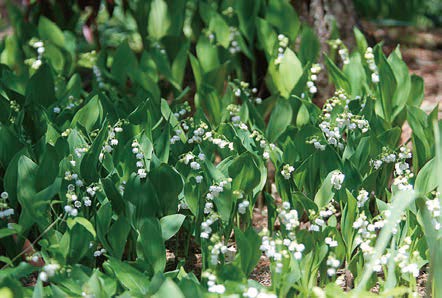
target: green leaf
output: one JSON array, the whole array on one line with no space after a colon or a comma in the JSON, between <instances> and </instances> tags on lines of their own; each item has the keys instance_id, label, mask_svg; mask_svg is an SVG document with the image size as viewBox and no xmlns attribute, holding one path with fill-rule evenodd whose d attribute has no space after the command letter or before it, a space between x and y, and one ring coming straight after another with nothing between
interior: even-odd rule
<instances>
[{"instance_id":1,"label":"green leaf","mask_svg":"<svg viewBox=\"0 0 442 298\"><path fill-rule=\"evenodd\" d=\"M50 67L46 64L43 64L35 73L30 79L28 84L26 88L26 104L30 104L38 106L41 105L46 107L56 101L55 93L54 88L54 82Z\"/></svg>"},{"instance_id":2,"label":"green leaf","mask_svg":"<svg viewBox=\"0 0 442 298\"><path fill-rule=\"evenodd\" d=\"M48 40L52 42L56 45L62 48L64 48L65 44L65 39L63 33L56 24L47 18L43 16L42 15L39 19L38 28L38 32L40 36L40 38L44 40Z\"/></svg>"},{"instance_id":3,"label":"green leaf","mask_svg":"<svg viewBox=\"0 0 442 298\"><path fill-rule=\"evenodd\" d=\"M75 127L77 123L83 126L89 132L96 128L100 124L103 117L103 109L100 101L98 95L95 95L79 110L77 112L74 116L71 123L71 127Z\"/></svg>"},{"instance_id":4,"label":"green leaf","mask_svg":"<svg viewBox=\"0 0 442 298\"><path fill-rule=\"evenodd\" d=\"M75 226L74 225L78 224L84 227L94 238L96 237L96 233L94 227L90 221L83 217L77 217L73 218L69 218L67 221L67 223L70 229L71 229Z\"/></svg>"},{"instance_id":5,"label":"green leaf","mask_svg":"<svg viewBox=\"0 0 442 298\"><path fill-rule=\"evenodd\" d=\"M413 74L412 76L411 74L411 86L410 91L407 102L408 105L419 106L420 106L423 100L424 96L424 82L422 78L422 77Z\"/></svg>"},{"instance_id":6,"label":"green leaf","mask_svg":"<svg viewBox=\"0 0 442 298\"><path fill-rule=\"evenodd\" d=\"M157 40L159 40L166 35L171 24L168 12L167 2L163 0L153 0L151 3L148 25L148 32L151 37Z\"/></svg>"},{"instance_id":7,"label":"green leaf","mask_svg":"<svg viewBox=\"0 0 442 298\"><path fill-rule=\"evenodd\" d=\"M308 124L310 121L310 115L306 105L302 104L298 111L298 113L296 119L296 125L297 127L301 127Z\"/></svg>"},{"instance_id":8,"label":"green leaf","mask_svg":"<svg viewBox=\"0 0 442 298\"><path fill-rule=\"evenodd\" d=\"M393 195L391 208L389 208L390 212L390 216L388 217L388 221L383 227L377 239L376 244L374 248L374 252L371 257L369 262L364 266L364 270L362 275L360 281L355 290L355 294L359 293L364 290L368 281L370 277L373 273L373 268L377 260L379 260L383 254L389 242L394 229L398 220L400 220L403 211L407 210L408 206L417 198L417 194L413 191L402 191Z\"/></svg>"},{"instance_id":9,"label":"green leaf","mask_svg":"<svg viewBox=\"0 0 442 298\"><path fill-rule=\"evenodd\" d=\"M266 136L270 142L275 142L278 138L286 129L292 121L293 113L292 108L288 100L283 99L279 98L277 102L275 107L272 112L269 120L266 132Z\"/></svg>"},{"instance_id":10,"label":"green leaf","mask_svg":"<svg viewBox=\"0 0 442 298\"><path fill-rule=\"evenodd\" d=\"M151 297L155 298L170 297L183 298L185 297L181 290L180 289L171 279L167 278L162 284L158 291Z\"/></svg>"},{"instance_id":11,"label":"green leaf","mask_svg":"<svg viewBox=\"0 0 442 298\"><path fill-rule=\"evenodd\" d=\"M344 66L344 72L349 83L351 87L351 97L355 97L364 93L368 86L366 82L367 79L365 70L362 63L361 55L356 52L351 55L350 59L350 63Z\"/></svg>"},{"instance_id":12,"label":"green leaf","mask_svg":"<svg viewBox=\"0 0 442 298\"><path fill-rule=\"evenodd\" d=\"M303 69L301 63L294 52L288 48L287 48L281 61L279 65L275 65L275 60L270 61L268 69L268 73L267 80L279 93L282 97L287 98L289 97L296 84L301 77L303 73Z\"/></svg>"},{"instance_id":13,"label":"green leaf","mask_svg":"<svg viewBox=\"0 0 442 298\"><path fill-rule=\"evenodd\" d=\"M331 180L332 175L338 171L331 171L326 177L322 183L322 184L315 196L314 201L318 207L320 209L326 206L334 196L333 187Z\"/></svg>"},{"instance_id":14,"label":"green leaf","mask_svg":"<svg viewBox=\"0 0 442 298\"><path fill-rule=\"evenodd\" d=\"M408 67L405 62L401 59L399 49L398 47L393 53L389 56L388 61L394 74L397 85L392 101L393 107L393 111L392 118L394 119L404 108L407 102L411 87L411 81Z\"/></svg>"},{"instance_id":15,"label":"green leaf","mask_svg":"<svg viewBox=\"0 0 442 298\"><path fill-rule=\"evenodd\" d=\"M300 22L297 14L294 9L292 5L289 1L285 0L270 0L267 7L266 12L266 20L271 24L277 28L279 32L283 33L285 35L289 38L291 42L295 42L300 26Z\"/></svg>"},{"instance_id":16,"label":"green leaf","mask_svg":"<svg viewBox=\"0 0 442 298\"><path fill-rule=\"evenodd\" d=\"M211 32L215 32L215 36L218 43L225 48L228 48L230 44L230 30L229 26L224 20L218 13L213 13L209 23L209 29Z\"/></svg>"},{"instance_id":17,"label":"green leaf","mask_svg":"<svg viewBox=\"0 0 442 298\"><path fill-rule=\"evenodd\" d=\"M154 218L145 218L141 223L139 230L139 234L137 244L139 246L145 261L149 264L153 272L163 272L166 264L166 251L163 239L162 234L160 223L158 219Z\"/></svg>"},{"instance_id":18,"label":"green leaf","mask_svg":"<svg viewBox=\"0 0 442 298\"><path fill-rule=\"evenodd\" d=\"M182 192L183 188L183 181L181 176L175 169L168 165L162 163L162 165L154 169L150 175L152 183L155 187L160 204L160 212L165 215L171 213L175 213L178 203L178 195Z\"/></svg>"},{"instance_id":19,"label":"green leaf","mask_svg":"<svg viewBox=\"0 0 442 298\"><path fill-rule=\"evenodd\" d=\"M130 223L126 217L119 217L118 220L113 223L107 235L108 242L111 248L112 254L115 258L121 259L123 255L126 246L127 238L131 229Z\"/></svg>"},{"instance_id":20,"label":"green leaf","mask_svg":"<svg viewBox=\"0 0 442 298\"><path fill-rule=\"evenodd\" d=\"M302 30L300 46L299 51L299 57L304 66L308 63L314 63L317 59L319 55L320 49L320 43L318 38L316 34L312 28L308 26L304 26Z\"/></svg>"},{"instance_id":21,"label":"green leaf","mask_svg":"<svg viewBox=\"0 0 442 298\"><path fill-rule=\"evenodd\" d=\"M186 217L185 215L179 214L172 214L174 215L165 216L160 219L160 223L162 232L162 237L164 241L168 240L178 232L182 225Z\"/></svg>"},{"instance_id":22,"label":"green leaf","mask_svg":"<svg viewBox=\"0 0 442 298\"><path fill-rule=\"evenodd\" d=\"M355 37L357 48L359 53L361 57L363 57L365 53L368 46L368 44L363 34L358 28L354 27L353 30Z\"/></svg>"},{"instance_id":23,"label":"green leaf","mask_svg":"<svg viewBox=\"0 0 442 298\"><path fill-rule=\"evenodd\" d=\"M347 93L351 93L351 89L350 84L347 77L334 63L327 55L324 55L325 61L326 66L331 79L335 85L337 89L341 88L345 90Z\"/></svg>"},{"instance_id":24,"label":"green leaf","mask_svg":"<svg viewBox=\"0 0 442 298\"><path fill-rule=\"evenodd\" d=\"M438 175L435 174L437 169L436 167L437 167L436 161L434 158L429 161L422 167L418 173L414 184L415 188L415 190L423 194L426 194L431 191L435 189L438 185Z\"/></svg>"},{"instance_id":25,"label":"green leaf","mask_svg":"<svg viewBox=\"0 0 442 298\"><path fill-rule=\"evenodd\" d=\"M132 77L131 74L136 74L134 73L137 69L138 65L136 57L126 41L121 43L117 49L114 55L111 70L112 77L115 78L116 82L123 87L126 85L127 77Z\"/></svg>"},{"instance_id":26,"label":"green leaf","mask_svg":"<svg viewBox=\"0 0 442 298\"><path fill-rule=\"evenodd\" d=\"M99 172L99 159L102 148L107 137L108 133L107 120L103 124L103 125L96 138L89 149L87 153L86 153L81 161L80 167L80 171L81 175L86 182L90 184L90 183L98 181L100 177Z\"/></svg>"},{"instance_id":27,"label":"green leaf","mask_svg":"<svg viewBox=\"0 0 442 298\"><path fill-rule=\"evenodd\" d=\"M375 54L376 61L378 65L380 82L379 80L380 100L382 108L382 114L380 114L388 123L392 121L392 116L394 100L394 95L396 91L397 87L397 82L393 70L388 62L388 61L382 51L381 47L377 47Z\"/></svg>"},{"instance_id":28,"label":"green leaf","mask_svg":"<svg viewBox=\"0 0 442 298\"><path fill-rule=\"evenodd\" d=\"M243 153L232 162L228 169L229 175L232 179L232 189L242 191L247 194L250 194L253 190L259 183L261 178L260 171L254 160L255 158L253 154L249 152Z\"/></svg>"},{"instance_id":29,"label":"green leaf","mask_svg":"<svg viewBox=\"0 0 442 298\"><path fill-rule=\"evenodd\" d=\"M136 269L132 266L125 262L122 262L112 257L110 257L108 261L104 265L106 271L112 271L122 286L127 289L130 290L133 295L145 295L147 294L150 282L147 276L146 276L141 272Z\"/></svg>"},{"instance_id":30,"label":"green leaf","mask_svg":"<svg viewBox=\"0 0 442 298\"><path fill-rule=\"evenodd\" d=\"M218 48L213 44L210 41L207 36L201 35L196 45L196 51L199 63L204 73L208 72L215 69L220 66L220 61L218 52ZM195 68L194 71L195 73Z\"/></svg>"},{"instance_id":31,"label":"green leaf","mask_svg":"<svg viewBox=\"0 0 442 298\"><path fill-rule=\"evenodd\" d=\"M258 262L261 256L261 252L259 248L261 244L261 239L252 227L250 227L244 232L235 227L235 239L238 246L240 263L241 263L241 269L247 277L251 273Z\"/></svg>"},{"instance_id":32,"label":"green leaf","mask_svg":"<svg viewBox=\"0 0 442 298\"><path fill-rule=\"evenodd\" d=\"M266 55L267 60L270 61L271 58L274 54L276 50L277 39L277 35L276 33L271 26L266 20L259 18L257 18L257 27L258 39L259 43L264 51Z\"/></svg>"},{"instance_id":33,"label":"green leaf","mask_svg":"<svg viewBox=\"0 0 442 298\"><path fill-rule=\"evenodd\" d=\"M33 295L32 293L32 298L41 298L45 297L43 288L43 284L41 280L42 279L38 279L34 288Z\"/></svg>"}]
</instances>

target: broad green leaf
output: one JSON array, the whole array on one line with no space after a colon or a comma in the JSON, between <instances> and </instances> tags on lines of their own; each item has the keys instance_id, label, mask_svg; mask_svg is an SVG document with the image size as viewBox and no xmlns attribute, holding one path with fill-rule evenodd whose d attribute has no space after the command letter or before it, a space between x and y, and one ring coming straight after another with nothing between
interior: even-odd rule
<instances>
[{"instance_id":1,"label":"broad green leaf","mask_svg":"<svg viewBox=\"0 0 442 298\"><path fill-rule=\"evenodd\" d=\"M273 110L269 120L266 132L266 136L271 142L275 142L278 138L286 129L292 121L293 113L292 108L289 102L285 99L279 98L274 109Z\"/></svg>"},{"instance_id":2,"label":"broad green leaf","mask_svg":"<svg viewBox=\"0 0 442 298\"><path fill-rule=\"evenodd\" d=\"M310 26L306 26L302 28L301 38L299 52L299 58L302 62L304 66L308 63L314 63L317 59L319 55L320 51L320 43L318 38L314 30Z\"/></svg>"},{"instance_id":3,"label":"broad green leaf","mask_svg":"<svg viewBox=\"0 0 442 298\"><path fill-rule=\"evenodd\" d=\"M380 100L382 111L382 117L388 122L393 121L392 116L394 101L394 95L396 91L397 87L397 81L394 74L393 70L388 62L388 61L382 51L381 47L376 47L375 54L376 61L378 65L380 82L379 80Z\"/></svg>"},{"instance_id":4,"label":"broad green leaf","mask_svg":"<svg viewBox=\"0 0 442 298\"><path fill-rule=\"evenodd\" d=\"M276 90L282 97L287 98L289 97L296 84L301 77L303 73L303 69L301 63L294 52L287 48L279 64L277 66L274 60L270 61L269 63L267 80Z\"/></svg>"},{"instance_id":5,"label":"broad green leaf","mask_svg":"<svg viewBox=\"0 0 442 298\"><path fill-rule=\"evenodd\" d=\"M148 291L149 283L150 283L148 277L141 272L136 269L132 266L125 262L122 262L112 257L110 257L108 261L104 264L104 268L108 271L112 271L115 275L118 280L123 287L131 291L135 295L146 295Z\"/></svg>"},{"instance_id":6,"label":"broad green leaf","mask_svg":"<svg viewBox=\"0 0 442 298\"><path fill-rule=\"evenodd\" d=\"M162 163L162 165L154 169L150 175L152 183L155 188L157 195L160 204L158 212L162 212L163 215L171 214L176 212L177 205L178 201L178 195L182 192L183 188L183 181L181 176L175 169L168 165Z\"/></svg>"},{"instance_id":7,"label":"broad green leaf","mask_svg":"<svg viewBox=\"0 0 442 298\"><path fill-rule=\"evenodd\" d=\"M71 123L71 127L75 127L77 123L81 125L86 128L89 132L101 124L101 121L103 117L103 109L100 101L98 95L95 95L79 110L77 112L74 116Z\"/></svg>"},{"instance_id":8,"label":"broad green leaf","mask_svg":"<svg viewBox=\"0 0 442 298\"><path fill-rule=\"evenodd\" d=\"M253 190L259 183L261 178L260 171L254 160L254 156L249 152L245 152L238 157L234 159L234 160L228 169L229 175L232 179L232 186L233 190L237 190L245 193L250 194Z\"/></svg>"},{"instance_id":9,"label":"broad green leaf","mask_svg":"<svg viewBox=\"0 0 442 298\"><path fill-rule=\"evenodd\" d=\"M333 187L331 180L332 176L337 172L335 171L331 171L327 176L322 183L321 187L319 189L314 198L314 202L315 202L319 209L326 206L334 196Z\"/></svg>"},{"instance_id":10,"label":"broad green leaf","mask_svg":"<svg viewBox=\"0 0 442 298\"><path fill-rule=\"evenodd\" d=\"M40 36L41 39L50 41L54 43L56 45L62 48L64 48L65 44L65 39L63 33L57 25L53 22L47 18L43 16L42 15L39 19L38 28L38 32Z\"/></svg>"},{"instance_id":11,"label":"broad green leaf","mask_svg":"<svg viewBox=\"0 0 442 298\"><path fill-rule=\"evenodd\" d=\"M83 217L76 217L74 218L69 218L67 221L67 223L70 229L71 229L77 224L83 226L94 238L96 237L96 233L94 227L91 222L87 219Z\"/></svg>"},{"instance_id":12,"label":"broad green leaf","mask_svg":"<svg viewBox=\"0 0 442 298\"><path fill-rule=\"evenodd\" d=\"M102 150L103 145L106 140L108 133L107 120L103 124L103 125L96 138L87 152L81 161L80 168L81 175L86 182L90 184L90 183L98 181L100 177L99 172L100 155Z\"/></svg>"},{"instance_id":13,"label":"broad green leaf","mask_svg":"<svg viewBox=\"0 0 442 298\"><path fill-rule=\"evenodd\" d=\"M282 33L288 37L291 42L295 41L300 27L300 22L298 16L290 2L286 0L270 0L267 7L266 11L266 20L275 27Z\"/></svg>"},{"instance_id":14,"label":"broad green leaf","mask_svg":"<svg viewBox=\"0 0 442 298\"><path fill-rule=\"evenodd\" d=\"M186 297L184 295L178 286L170 279L166 279L162 284L158 291L151 297L155 298L170 297L182 298Z\"/></svg>"},{"instance_id":15,"label":"broad green leaf","mask_svg":"<svg viewBox=\"0 0 442 298\"><path fill-rule=\"evenodd\" d=\"M51 70L48 64L43 64L35 73L31 78L26 88L26 103L31 104L37 106L41 105L46 107L56 101L55 93L54 88L54 82Z\"/></svg>"},{"instance_id":16,"label":"broad green leaf","mask_svg":"<svg viewBox=\"0 0 442 298\"><path fill-rule=\"evenodd\" d=\"M159 220L155 218L145 218L141 223L137 242L137 246L139 246L145 261L150 265L152 272L161 272L164 270L166 263L166 251L164 241L163 241L161 228Z\"/></svg>"},{"instance_id":17,"label":"broad green leaf","mask_svg":"<svg viewBox=\"0 0 442 298\"><path fill-rule=\"evenodd\" d=\"M271 26L266 20L259 18L258 17L256 22L257 26L257 33L259 43L261 47L266 55L267 60L270 61L272 56L273 57L276 51L277 39L277 35L276 33Z\"/></svg>"},{"instance_id":18,"label":"broad green leaf","mask_svg":"<svg viewBox=\"0 0 442 298\"><path fill-rule=\"evenodd\" d=\"M171 23L168 12L168 6L165 0L152 0L151 4L148 23L148 32L151 37L157 40L159 40L166 35L169 29Z\"/></svg>"},{"instance_id":19,"label":"broad green leaf","mask_svg":"<svg viewBox=\"0 0 442 298\"><path fill-rule=\"evenodd\" d=\"M363 57L365 53L368 46L368 44L365 37L361 31L356 27L354 27L353 30L355 37L357 48L358 51L361 57Z\"/></svg>"},{"instance_id":20,"label":"broad green leaf","mask_svg":"<svg viewBox=\"0 0 442 298\"><path fill-rule=\"evenodd\" d=\"M337 89L341 88L347 92L347 93L351 93L351 88L350 83L347 77L335 64L327 55L324 55L325 61L326 66L331 79L335 85Z\"/></svg>"},{"instance_id":21,"label":"broad green leaf","mask_svg":"<svg viewBox=\"0 0 442 298\"><path fill-rule=\"evenodd\" d=\"M168 240L178 232L182 225L186 217L185 215L179 214L175 214L171 215L165 216L160 219L160 223L162 232L162 237L164 241Z\"/></svg>"},{"instance_id":22,"label":"broad green leaf","mask_svg":"<svg viewBox=\"0 0 442 298\"><path fill-rule=\"evenodd\" d=\"M253 227L250 227L244 232L235 227L235 239L237 243L239 252L239 256L241 267L245 275L247 276L251 273L258 262L261 255L259 248L261 244L261 240L257 233L254 231Z\"/></svg>"}]
</instances>

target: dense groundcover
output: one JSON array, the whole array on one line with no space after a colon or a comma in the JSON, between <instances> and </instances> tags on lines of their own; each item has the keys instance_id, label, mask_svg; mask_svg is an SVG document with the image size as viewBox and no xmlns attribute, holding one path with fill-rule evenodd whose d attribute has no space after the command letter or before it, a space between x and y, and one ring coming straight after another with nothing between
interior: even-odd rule
<instances>
[{"instance_id":1,"label":"dense groundcover","mask_svg":"<svg viewBox=\"0 0 442 298\"><path fill-rule=\"evenodd\" d=\"M56 6L47 14L37 5L25 10L10 5L7 9L14 32L2 40L0 59L0 297L211 297L219 295L237 297L302 297L371 296L375 292L385 297L427 294L442 298L442 253L440 201L439 191L442 185L441 123L437 118L437 108L428 115L419 108L423 98L423 80L410 74L398 48L386 57L380 45L369 47L361 31L354 29L356 44L351 52L334 31L326 54L313 30L303 23L287 1L207 1L156 0L111 2L82 11L82 1L69 1L70 8ZM271 286L249 279L259 261L269 265ZM334 91L328 99L321 97L323 87ZM402 133L404 123L413 129L409 136ZM328 76L329 86L320 83Z\"/></svg>"}]
</instances>

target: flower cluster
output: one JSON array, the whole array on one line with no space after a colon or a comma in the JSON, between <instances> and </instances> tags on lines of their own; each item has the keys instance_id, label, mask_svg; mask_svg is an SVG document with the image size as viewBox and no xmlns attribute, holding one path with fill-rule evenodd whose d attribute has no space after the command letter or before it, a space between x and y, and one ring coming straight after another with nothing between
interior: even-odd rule
<instances>
[{"instance_id":1,"label":"flower cluster","mask_svg":"<svg viewBox=\"0 0 442 298\"><path fill-rule=\"evenodd\" d=\"M260 248L264 253L270 260L275 262L275 269L276 273L282 273L284 259L288 259L291 255L296 261L302 259L302 253L305 249L304 244L298 243L294 235L294 233L290 233L289 238L279 239L273 239L267 236L262 236L262 242Z\"/></svg>"},{"instance_id":2,"label":"flower cluster","mask_svg":"<svg viewBox=\"0 0 442 298\"><path fill-rule=\"evenodd\" d=\"M331 255L329 255L327 259L326 264L328 267L327 271L327 275L330 276L330 277L335 275L336 273L337 268L339 268L340 264L340 262L335 256Z\"/></svg>"},{"instance_id":3,"label":"flower cluster","mask_svg":"<svg viewBox=\"0 0 442 298\"><path fill-rule=\"evenodd\" d=\"M253 101L257 104L261 104L263 99L259 97L255 97L258 91L258 89L254 87L250 89L249 85L251 85L249 83L242 81L236 81L234 86L234 93L236 97L241 97L239 96L243 95L248 98L250 102L254 102Z\"/></svg>"},{"instance_id":4,"label":"flower cluster","mask_svg":"<svg viewBox=\"0 0 442 298\"><path fill-rule=\"evenodd\" d=\"M291 175L294 170L295 170L294 167L288 164L285 164L282 169L281 171L281 175L287 180L291 178Z\"/></svg>"},{"instance_id":5,"label":"flower cluster","mask_svg":"<svg viewBox=\"0 0 442 298\"><path fill-rule=\"evenodd\" d=\"M95 256L93 257L98 257L106 253L106 249L102 248L101 249L97 249L94 253L93 255Z\"/></svg>"},{"instance_id":6,"label":"flower cluster","mask_svg":"<svg viewBox=\"0 0 442 298\"><path fill-rule=\"evenodd\" d=\"M219 134L214 133L216 132L206 132L204 135L204 140L207 140L213 144L217 146L221 149L223 149L227 147L230 151L233 151L234 149L234 143L227 140L224 135ZM214 137L215 134L218 136L216 137Z\"/></svg>"},{"instance_id":7,"label":"flower cluster","mask_svg":"<svg viewBox=\"0 0 442 298\"><path fill-rule=\"evenodd\" d=\"M336 190L340 190L342 186L343 181L344 183L345 176L342 172L338 171L336 171L332 174L331 179L331 183Z\"/></svg>"},{"instance_id":8,"label":"flower cluster","mask_svg":"<svg viewBox=\"0 0 442 298\"><path fill-rule=\"evenodd\" d=\"M99 156L99 160L102 161L104 157L105 153L110 153L112 152L114 147L118 145L117 133L122 133L123 129L120 124L120 122L119 122L114 126L110 126L109 129L108 137L105 143L102 148L102 150Z\"/></svg>"},{"instance_id":9,"label":"flower cluster","mask_svg":"<svg viewBox=\"0 0 442 298\"><path fill-rule=\"evenodd\" d=\"M221 284L217 284L216 279L217 281L217 279L216 275L208 271L207 271L203 273L202 277L207 279L208 292L209 291L210 293L221 294L219 295L224 294L225 290L226 290L225 286Z\"/></svg>"},{"instance_id":10,"label":"flower cluster","mask_svg":"<svg viewBox=\"0 0 442 298\"><path fill-rule=\"evenodd\" d=\"M217 215L211 214L206 220L201 223L201 230L200 237L205 239L209 239L212 232L212 230L211 225L217 221L218 219Z\"/></svg>"},{"instance_id":11,"label":"flower cluster","mask_svg":"<svg viewBox=\"0 0 442 298\"><path fill-rule=\"evenodd\" d=\"M320 140L317 139L319 138L313 137L310 138L305 142L309 144L313 144L316 150L317 148L317 150L324 151L326 149L326 145L325 144L321 144Z\"/></svg>"},{"instance_id":12,"label":"flower cluster","mask_svg":"<svg viewBox=\"0 0 442 298\"><path fill-rule=\"evenodd\" d=\"M370 165L376 170L377 170L384 164L382 163L386 163L386 164L395 162L397 157L395 153L393 151L386 147L382 147L382 152L377 159L373 160L370 161Z\"/></svg>"},{"instance_id":13,"label":"flower cluster","mask_svg":"<svg viewBox=\"0 0 442 298\"><path fill-rule=\"evenodd\" d=\"M134 139L131 145L132 149L132 152L137 160L136 162L137 172L137 176L141 179L143 179L147 177L147 171L145 162L144 158L144 154L139 143L137 139Z\"/></svg>"},{"instance_id":14,"label":"flower cluster","mask_svg":"<svg viewBox=\"0 0 442 298\"><path fill-rule=\"evenodd\" d=\"M357 197L357 204L358 208L359 208L363 207L369 198L369 194L365 189L361 189Z\"/></svg>"},{"instance_id":15,"label":"flower cluster","mask_svg":"<svg viewBox=\"0 0 442 298\"><path fill-rule=\"evenodd\" d=\"M238 213L243 214L245 214L247 211L250 204L248 200L245 200L241 201L238 205Z\"/></svg>"},{"instance_id":16,"label":"flower cluster","mask_svg":"<svg viewBox=\"0 0 442 298\"><path fill-rule=\"evenodd\" d=\"M96 185L91 185L86 188L86 193L80 200L77 193L81 192L81 188L84 186L83 182L76 173L72 173L66 170L64 179L68 181L75 181L75 185L70 183L67 187L67 191L66 196L68 203L64 208L65 212L74 217L78 215L78 209L82 207L82 206L89 207L92 205L92 199L100 188Z\"/></svg>"},{"instance_id":17,"label":"flower cluster","mask_svg":"<svg viewBox=\"0 0 442 298\"><path fill-rule=\"evenodd\" d=\"M274 294L272 293L267 293L261 290L254 287L248 287L243 294L243 297L252 298L274 298L278 297Z\"/></svg>"},{"instance_id":18,"label":"flower cluster","mask_svg":"<svg viewBox=\"0 0 442 298\"><path fill-rule=\"evenodd\" d=\"M373 50L371 47L367 47L364 57L365 58L370 70L372 71L371 78L372 82L376 84L377 83L379 83L379 76L377 67L375 61L374 57Z\"/></svg>"},{"instance_id":19,"label":"flower cluster","mask_svg":"<svg viewBox=\"0 0 442 298\"><path fill-rule=\"evenodd\" d=\"M31 67L36 70L37 69L42 65L42 61L43 55L45 51L45 47L43 41L32 39L31 39L30 43L33 48L36 49L37 53L37 58L35 59L30 59L30 61L32 61Z\"/></svg>"},{"instance_id":20,"label":"flower cluster","mask_svg":"<svg viewBox=\"0 0 442 298\"><path fill-rule=\"evenodd\" d=\"M7 217L8 217L14 214L14 209L8 207L7 200L9 198L9 194L5 191L0 194L0 219Z\"/></svg>"},{"instance_id":21,"label":"flower cluster","mask_svg":"<svg viewBox=\"0 0 442 298\"><path fill-rule=\"evenodd\" d=\"M279 45L278 50L278 55L276 59L275 60L275 65L279 65L282 61L282 59L284 56L285 49L288 47L289 43L289 38L282 34L279 34L278 37L278 41Z\"/></svg>"},{"instance_id":22,"label":"flower cluster","mask_svg":"<svg viewBox=\"0 0 442 298\"><path fill-rule=\"evenodd\" d=\"M21 110L21 106L14 100L10 100L9 104L11 112L9 116L9 122L13 124L15 122L16 118L16 114Z\"/></svg>"},{"instance_id":23,"label":"flower cluster","mask_svg":"<svg viewBox=\"0 0 442 298\"><path fill-rule=\"evenodd\" d=\"M339 54L343 64L345 65L350 63L349 54L349 52L347 48L341 39L337 39L329 41L330 44L333 49L338 49L339 47L338 54Z\"/></svg>"},{"instance_id":24,"label":"flower cluster","mask_svg":"<svg viewBox=\"0 0 442 298\"><path fill-rule=\"evenodd\" d=\"M394 179L393 184L397 186L399 190L403 191L406 190L413 190L413 185L410 184L410 180L414 175L409 168L409 164L406 161L406 159L411 158L411 150L404 146L401 146L397 161L395 164Z\"/></svg>"},{"instance_id":25,"label":"flower cluster","mask_svg":"<svg viewBox=\"0 0 442 298\"><path fill-rule=\"evenodd\" d=\"M299 226L300 222L299 223L298 212L294 209L290 210L290 205L285 202L286 204L283 205L283 209L281 209L278 216L282 225L283 225L288 232L292 232L293 230Z\"/></svg>"},{"instance_id":26,"label":"flower cluster","mask_svg":"<svg viewBox=\"0 0 442 298\"><path fill-rule=\"evenodd\" d=\"M434 198L426 201L426 206L432 218L432 223L435 230L437 231L441 229L441 224L440 217L441 213L440 209L441 202L440 204L439 192L433 192L433 194Z\"/></svg>"},{"instance_id":27,"label":"flower cluster","mask_svg":"<svg viewBox=\"0 0 442 298\"><path fill-rule=\"evenodd\" d=\"M410 237L406 237L403 242L405 243L399 247L396 256L395 255L394 260L398 265L398 266L403 274L409 273L415 277L418 277L419 273L419 268L417 264L410 261L410 246L412 242ZM417 257L419 256L419 252L415 251L414 253L413 251L413 256Z\"/></svg>"},{"instance_id":28,"label":"flower cluster","mask_svg":"<svg viewBox=\"0 0 442 298\"><path fill-rule=\"evenodd\" d=\"M318 232L320 231L320 227L325 227L327 223L328 218L337 213L337 211L335 207L335 201L332 199L325 207L320 210L318 215L314 210L309 210L309 217L311 221L310 228L309 226L309 231Z\"/></svg>"},{"instance_id":29,"label":"flower cluster","mask_svg":"<svg viewBox=\"0 0 442 298\"><path fill-rule=\"evenodd\" d=\"M204 153L200 153L196 156L191 152L189 152L185 154L184 155L181 159L181 160L184 164L188 165L194 170L200 170L201 168L201 162L205 160L206 157ZM200 183L201 182L202 176L200 176L201 178L198 178L197 182L198 183ZM198 182L198 179L199 180L201 181Z\"/></svg>"},{"instance_id":30,"label":"flower cluster","mask_svg":"<svg viewBox=\"0 0 442 298\"><path fill-rule=\"evenodd\" d=\"M59 269L61 268L59 264L55 263L50 263L43 266L42 270L39 274L39 279L44 282L47 282L49 278L54 276Z\"/></svg>"},{"instance_id":31,"label":"flower cluster","mask_svg":"<svg viewBox=\"0 0 442 298\"><path fill-rule=\"evenodd\" d=\"M212 265L217 265L218 263L219 256L220 254L224 254L226 253L228 249L226 245L223 245L225 244L221 242L217 242L211 249L210 262Z\"/></svg>"},{"instance_id":32,"label":"flower cluster","mask_svg":"<svg viewBox=\"0 0 442 298\"><path fill-rule=\"evenodd\" d=\"M254 130L250 135L249 137L253 139L258 143L259 143L259 147L263 149L263 158L267 160L270 158L270 153L276 149L277 148L275 144L271 143L268 143L268 142L261 133L256 130Z\"/></svg>"},{"instance_id":33,"label":"flower cluster","mask_svg":"<svg viewBox=\"0 0 442 298\"><path fill-rule=\"evenodd\" d=\"M313 94L317 93L317 87L316 87L314 82L317 81L318 77L318 75L320 72L322 68L321 68L320 64L313 64L311 68L310 69L310 79L311 80L307 81L307 85L309 92L309 93Z\"/></svg>"},{"instance_id":34,"label":"flower cluster","mask_svg":"<svg viewBox=\"0 0 442 298\"><path fill-rule=\"evenodd\" d=\"M241 50L241 49L237 40L236 39L240 34L237 28L235 27L230 27L229 38L229 52L233 55L240 52Z\"/></svg>"},{"instance_id":35,"label":"flower cluster","mask_svg":"<svg viewBox=\"0 0 442 298\"><path fill-rule=\"evenodd\" d=\"M100 88L104 88L105 86L105 85L100 68L96 65L94 65L92 69L93 69L93 72L98 83L98 87Z\"/></svg>"},{"instance_id":36,"label":"flower cluster","mask_svg":"<svg viewBox=\"0 0 442 298\"><path fill-rule=\"evenodd\" d=\"M178 119L183 116L187 113L191 111L191 108L188 102L186 101L178 108L177 112L174 113L174 116Z\"/></svg>"},{"instance_id":37,"label":"flower cluster","mask_svg":"<svg viewBox=\"0 0 442 298\"><path fill-rule=\"evenodd\" d=\"M362 211L356 220L353 224L353 228L357 230L357 234L355 238L355 245L360 247L363 254L367 257L373 253L373 248L372 243L376 236L376 231L380 230L384 225L385 222L382 220L377 221L373 223L370 223L367 218L364 211Z\"/></svg>"}]
</instances>

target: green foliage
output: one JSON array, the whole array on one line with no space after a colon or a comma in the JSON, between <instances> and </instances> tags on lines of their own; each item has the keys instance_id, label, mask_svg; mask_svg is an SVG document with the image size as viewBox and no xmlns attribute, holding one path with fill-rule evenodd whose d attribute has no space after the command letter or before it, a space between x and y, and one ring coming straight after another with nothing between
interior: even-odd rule
<instances>
[{"instance_id":1,"label":"green foliage","mask_svg":"<svg viewBox=\"0 0 442 298\"><path fill-rule=\"evenodd\" d=\"M4 39L0 48L0 246L1 252L0 295L6 297L152 297L211 297L215 295L287 297L370 296L368 291L378 283L381 296L411 295L416 292L417 276L429 266L433 297L440 296L440 217L441 125L437 118L437 106L429 115L419 108L423 98L423 80L409 73L398 48L387 57L379 44L371 49L361 31L355 29L357 48L351 53L339 39L329 41L333 51L321 55L319 40L313 29L302 23L289 1L194 1L154 0L150 1L104 1L87 15L76 0L67 9L56 3L44 10L37 0L26 18L16 6L8 6L15 34ZM251 279L257 266L269 264L272 286L265 287ZM326 100L318 82L325 72L335 93ZM401 139L402 125L407 122L412 129L411 140ZM345 284L352 275L355 289L346 293L336 284ZM22 284L30 276L38 276L34 285ZM196 269L196 254L200 255L201 276ZM71 20L64 20L60 12L72 14ZM314 104L323 99L322 108ZM263 213L262 223L256 220Z\"/></svg>"}]
</instances>

